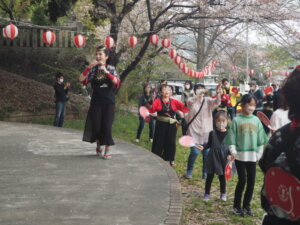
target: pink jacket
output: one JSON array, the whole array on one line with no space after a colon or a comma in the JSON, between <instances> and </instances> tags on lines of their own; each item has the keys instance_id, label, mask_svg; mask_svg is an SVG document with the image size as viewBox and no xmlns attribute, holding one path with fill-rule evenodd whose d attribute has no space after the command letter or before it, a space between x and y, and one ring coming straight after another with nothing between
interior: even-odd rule
<instances>
[{"instance_id":1,"label":"pink jacket","mask_svg":"<svg viewBox=\"0 0 300 225\"><path fill-rule=\"evenodd\" d=\"M213 128L213 119L212 112L220 105L221 101L221 99L219 95L216 99L215 99L208 97L204 97L205 98L205 102L200 112L190 125L188 129L187 134L191 136L195 139L198 144L203 144L208 141L209 132L214 129ZM188 123L194 116L198 112L203 100L203 98L202 99L198 99L195 97L188 100L188 104L189 112L186 116L185 118L187 122Z\"/></svg>"}]
</instances>

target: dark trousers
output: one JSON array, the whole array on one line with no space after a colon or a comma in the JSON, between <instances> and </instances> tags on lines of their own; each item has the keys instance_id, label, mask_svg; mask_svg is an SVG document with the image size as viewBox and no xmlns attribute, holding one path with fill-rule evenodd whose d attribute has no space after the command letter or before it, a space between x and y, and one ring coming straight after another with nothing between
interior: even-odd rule
<instances>
[{"instance_id":1,"label":"dark trousers","mask_svg":"<svg viewBox=\"0 0 300 225\"><path fill-rule=\"evenodd\" d=\"M66 103L64 102L56 102L56 112L54 122L54 126L58 127L62 127L64 122L65 111Z\"/></svg>"},{"instance_id":2,"label":"dark trousers","mask_svg":"<svg viewBox=\"0 0 300 225\"><path fill-rule=\"evenodd\" d=\"M114 145L114 142L112 136L112 126L114 118L115 106L115 104L103 104L99 105L91 105L90 111L91 115L92 125L92 140L99 140L101 145L106 145L111 146L109 145Z\"/></svg>"},{"instance_id":3,"label":"dark trousers","mask_svg":"<svg viewBox=\"0 0 300 225\"><path fill-rule=\"evenodd\" d=\"M139 119L139 126L137 132L136 139L140 139L141 134L143 130L145 122L145 119L144 118L140 116ZM149 126L149 139L153 139L154 133L154 119L151 115L150 117Z\"/></svg>"},{"instance_id":4,"label":"dark trousers","mask_svg":"<svg viewBox=\"0 0 300 225\"><path fill-rule=\"evenodd\" d=\"M155 129L153 142L152 147L152 152L157 155L164 159L166 161L174 161L175 157L176 149L176 133L177 129L176 127L176 123L171 124L167 122L163 122L157 120L155 125Z\"/></svg>"},{"instance_id":5,"label":"dark trousers","mask_svg":"<svg viewBox=\"0 0 300 225\"><path fill-rule=\"evenodd\" d=\"M235 107L228 107L227 109L228 115L229 115L231 120L233 120L234 116L235 118L236 112Z\"/></svg>"},{"instance_id":6,"label":"dark trousers","mask_svg":"<svg viewBox=\"0 0 300 225\"><path fill-rule=\"evenodd\" d=\"M234 203L234 208L241 208L241 201L245 185L247 183L243 201L243 208L249 208L253 193L255 183L256 169L256 162L245 162L237 160L235 160L236 167L238 175L238 182L236 186L235 192Z\"/></svg>"},{"instance_id":7,"label":"dark trousers","mask_svg":"<svg viewBox=\"0 0 300 225\"><path fill-rule=\"evenodd\" d=\"M205 185L205 194L210 194L211 185L214 177L214 174L209 174L208 172ZM218 176L220 183L220 192L221 194L225 194L226 192L226 183L225 176L223 175L218 175Z\"/></svg>"}]
</instances>

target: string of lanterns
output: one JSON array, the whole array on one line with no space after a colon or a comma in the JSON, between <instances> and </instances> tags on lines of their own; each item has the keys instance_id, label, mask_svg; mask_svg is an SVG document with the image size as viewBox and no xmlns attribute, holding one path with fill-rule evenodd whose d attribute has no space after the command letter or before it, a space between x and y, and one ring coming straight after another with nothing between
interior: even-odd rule
<instances>
[{"instance_id":1,"label":"string of lanterns","mask_svg":"<svg viewBox=\"0 0 300 225\"><path fill-rule=\"evenodd\" d=\"M176 49L172 48L169 51L169 55L170 57L183 73L193 78L202 78L206 75L211 72L212 69L216 66L217 62L215 61L211 61L208 66L201 71L195 71L188 67L183 61L182 57L178 55ZM14 24L10 24L3 28L3 36L11 40L15 39L18 35L18 28ZM56 36L53 31L47 30L42 35L42 39L45 44L49 46L53 44L56 40ZM78 48L82 48L86 45L86 40L85 36L81 34L74 35L73 41L74 45ZM104 45L109 49L113 48L115 45L114 39L107 35L104 41ZM157 34L151 34L149 38L150 43L155 46L159 44L160 39ZM130 47L134 47L138 44L138 40L136 36L132 35L128 39L128 43ZM167 38L161 39L161 46L166 49L171 46L171 41Z\"/></svg>"}]
</instances>

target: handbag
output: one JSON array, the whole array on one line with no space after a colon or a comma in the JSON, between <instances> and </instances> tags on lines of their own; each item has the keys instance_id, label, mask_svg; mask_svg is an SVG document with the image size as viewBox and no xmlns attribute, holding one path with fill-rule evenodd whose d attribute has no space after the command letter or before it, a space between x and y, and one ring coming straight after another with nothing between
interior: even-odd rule
<instances>
[{"instance_id":1,"label":"handbag","mask_svg":"<svg viewBox=\"0 0 300 225\"><path fill-rule=\"evenodd\" d=\"M190 125L198 115L200 112L204 104L205 100L205 98L204 98L200 107L198 111L195 115L190 121L189 123L186 123L185 119L182 120L182 135L186 135L187 133L188 128Z\"/></svg>"}]
</instances>

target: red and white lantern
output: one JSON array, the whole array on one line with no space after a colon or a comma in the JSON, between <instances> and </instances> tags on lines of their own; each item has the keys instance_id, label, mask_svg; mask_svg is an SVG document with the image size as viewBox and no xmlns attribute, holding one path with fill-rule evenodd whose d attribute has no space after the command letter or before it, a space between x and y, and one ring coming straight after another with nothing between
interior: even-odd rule
<instances>
[{"instance_id":1,"label":"red and white lantern","mask_svg":"<svg viewBox=\"0 0 300 225\"><path fill-rule=\"evenodd\" d=\"M182 62L182 58L178 55L174 58L174 62L178 65Z\"/></svg>"},{"instance_id":2,"label":"red and white lantern","mask_svg":"<svg viewBox=\"0 0 300 225\"><path fill-rule=\"evenodd\" d=\"M182 70L186 67L186 64L182 62L177 66Z\"/></svg>"},{"instance_id":3,"label":"red and white lantern","mask_svg":"<svg viewBox=\"0 0 300 225\"><path fill-rule=\"evenodd\" d=\"M164 48L166 48L170 47L171 43L172 42L168 39L166 38L164 39L163 39L161 43Z\"/></svg>"},{"instance_id":4,"label":"red and white lantern","mask_svg":"<svg viewBox=\"0 0 300 225\"><path fill-rule=\"evenodd\" d=\"M155 34L154 34L149 37L150 41L151 44L156 45L159 43L159 36Z\"/></svg>"},{"instance_id":5,"label":"red and white lantern","mask_svg":"<svg viewBox=\"0 0 300 225\"><path fill-rule=\"evenodd\" d=\"M132 36L130 36L128 40L128 44L132 47L135 47L133 46L137 45L138 42L137 37L136 38L133 34Z\"/></svg>"},{"instance_id":6,"label":"red and white lantern","mask_svg":"<svg viewBox=\"0 0 300 225\"><path fill-rule=\"evenodd\" d=\"M109 36L108 35L105 39L105 40L104 44L107 49L110 49L115 46L113 45L115 44L113 38Z\"/></svg>"},{"instance_id":7,"label":"red and white lantern","mask_svg":"<svg viewBox=\"0 0 300 225\"><path fill-rule=\"evenodd\" d=\"M286 77L288 77L289 76L289 72L285 72L284 75Z\"/></svg>"},{"instance_id":8,"label":"red and white lantern","mask_svg":"<svg viewBox=\"0 0 300 225\"><path fill-rule=\"evenodd\" d=\"M189 69L187 66L185 66L182 71L183 71L184 74L188 75Z\"/></svg>"},{"instance_id":9,"label":"red and white lantern","mask_svg":"<svg viewBox=\"0 0 300 225\"><path fill-rule=\"evenodd\" d=\"M175 49L171 48L169 52L169 55L171 59L174 59L176 57L177 53ZM177 62L176 64L178 64Z\"/></svg>"},{"instance_id":10,"label":"red and white lantern","mask_svg":"<svg viewBox=\"0 0 300 225\"><path fill-rule=\"evenodd\" d=\"M7 25L7 26L3 28L3 36L6 38L10 38L8 39L12 40L17 37L18 33L18 29L14 24L11 24Z\"/></svg>"},{"instance_id":11,"label":"red and white lantern","mask_svg":"<svg viewBox=\"0 0 300 225\"><path fill-rule=\"evenodd\" d=\"M42 38L43 38L43 42L48 45L50 45L54 43L56 39L56 37L55 33L49 30L45 32L44 31Z\"/></svg>"},{"instance_id":12,"label":"red and white lantern","mask_svg":"<svg viewBox=\"0 0 300 225\"><path fill-rule=\"evenodd\" d=\"M252 76L254 75L254 70L253 69L249 69L249 75Z\"/></svg>"},{"instance_id":13,"label":"red and white lantern","mask_svg":"<svg viewBox=\"0 0 300 225\"><path fill-rule=\"evenodd\" d=\"M76 36L75 35L73 40L74 44L77 48L81 48L85 46L86 42L86 39L84 35L78 34Z\"/></svg>"},{"instance_id":14,"label":"red and white lantern","mask_svg":"<svg viewBox=\"0 0 300 225\"><path fill-rule=\"evenodd\" d=\"M267 72L267 77L268 77L272 76L272 72L270 71Z\"/></svg>"}]
</instances>

